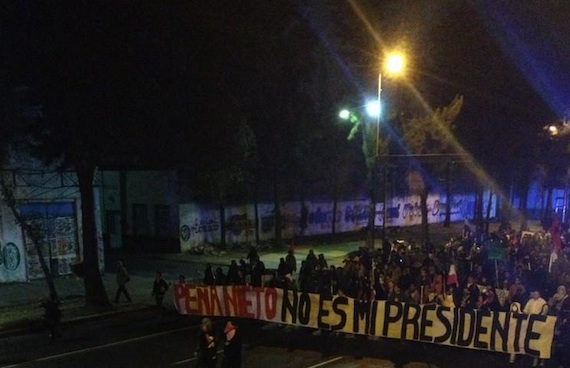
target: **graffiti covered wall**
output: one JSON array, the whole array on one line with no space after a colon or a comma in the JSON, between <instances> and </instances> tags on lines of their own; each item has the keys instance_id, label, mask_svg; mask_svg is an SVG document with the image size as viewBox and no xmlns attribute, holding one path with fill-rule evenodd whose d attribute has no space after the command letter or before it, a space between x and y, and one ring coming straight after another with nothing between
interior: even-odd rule
<instances>
[{"instance_id":1,"label":"graffiti covered wall","mask_svg":"<svg viewBox=\"0 0 570 368\"><path fill-rule=\"evenodd\" d=\"M334 220L336 233L358 231L367 226L368 215L371 208L369 200L338 201L335 214L333 202L291 202L283 204L280 209L282 237L286 239L301 235L319 235L332 233ZM226 236L226 242L230 244L255 242L257 232L260 240L271 240L275 233L275 206L269 203L257 204L258 225L256 230L256 212L254 204L226 207L224 213ZM213 207L194 203L180 205L180 236L181 252L205 243L218 243L221 238L220 210ZM421 224L420 196L394 197L387 202L386 217L386 226L412 226ZM475 204L475 194L453 195L451 206L451 221L461 221L465 218L472 218ZM444 222L447 208L445 198L436 194L428 195L428 223ZM375 226L384 226L384 205L381 203L376 205L375 218ZM496 202L492 202L491 217L495 217Z\"/></svg>"},{"instance_id":2,"label":"graffiti covered wall","mask_svg":"<svg viewBox=\"0 0 570 368\"><path fill-rule=\"evenodd\" d=\"M15 220L7 207L0 205L0 283L5 282L9 282L26 281L26 268L24 256L24 249L20 227L16 224Z\"/></svg>"}]
</instances>

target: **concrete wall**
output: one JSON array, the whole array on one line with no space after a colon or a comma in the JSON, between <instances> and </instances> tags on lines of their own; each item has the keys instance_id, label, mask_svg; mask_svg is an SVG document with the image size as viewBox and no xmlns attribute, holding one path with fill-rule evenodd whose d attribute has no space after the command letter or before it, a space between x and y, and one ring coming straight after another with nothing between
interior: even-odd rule
<instances>
[{"instance_id":1,"label":"concrete wall","mask_svg":"<svg viewBox=\"0 0 570 368\"><path fill-rule=\"evenodd\" d=\"M340 233L345 232L358 231L367 226L370 206L369 200L339 201L336 210L336 216L333 216L333 202L305 202L305 210L301 202L284 203L281 208L282 238L291 238L298 235L313 235L332 234L333 218L335 219L335 232ZM257 207L259 225L256 229L255 208L253 204L231 206L225 209L226 242L230 244L255 242L257 232L261 241L274 238L274 204L260 203ZM180 246L182 252L203 243L219 243L221 238L220 210L211 206L191 203L180 205ZM388 201L387 216L387 226L409 226L421 224L420 196L394 197ZM454 195L451 210L451 221L459 221L474 216L475 194ZM444 222L446 209L445 198L438 194L430 194L428 198L428 223ZM384 206L380 202L376 207L375 226L383 226ZM492 202L491 217L495 216L496 201Z\"/></svg>"}]
</instances>

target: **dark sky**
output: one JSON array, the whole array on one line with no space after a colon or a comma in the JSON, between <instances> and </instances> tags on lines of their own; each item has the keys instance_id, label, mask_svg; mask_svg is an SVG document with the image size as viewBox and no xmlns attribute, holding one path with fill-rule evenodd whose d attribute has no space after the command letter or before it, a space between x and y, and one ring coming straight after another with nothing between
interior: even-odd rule
<instances>
[{"instance_id":1,"label":"dark sky","mask_svg":"<svg viewBox=\"0 0 570 368\"><path fill-rule=\"evenodd\" d=\"M104 78L119 92L104 97L113 102L114 119L133 122L143 121L152 128L151 140L166 132L183 147L198 134L210 134L217 143L216 133L227 131L222 124L218 130L208 128L223 120L243 119L251 125L264 148L290 158L292 142L302 142L292 150L307 153L317 140L345 139L345 131L334 137L327 130L336 120L336 111L343 101L361 105L367 96L375 96L380 55L394 48L403 49L410 56L409 87L386 81L386 104L395 104L400 93L409 104L398 108L422 112L411 107L411 103L433 109L447 104L458 94L464 96L464 109L457 123L457 136L467 150L483 161L516 159L534 139L542 126L568 114L570 93L570 1L378 0L210 0L191 0L178 3L143 2L105 3L92 2L85 10L79 5L68 7L65 2L43 2L39 1L1 2L4 51L3 59L24 77L11 75L15 83L32 83L45 79L46 62L41 58L48 54L48 62L84 68L60 68L72 82L88 76L95 83L85 82L85 95ZM77 29L51 39L51 31L58 28L53 15L69 20ZM110 89L100 86L101 95ZM71 9L79 9L78 17Z\"/></svg>"}]
</instances>

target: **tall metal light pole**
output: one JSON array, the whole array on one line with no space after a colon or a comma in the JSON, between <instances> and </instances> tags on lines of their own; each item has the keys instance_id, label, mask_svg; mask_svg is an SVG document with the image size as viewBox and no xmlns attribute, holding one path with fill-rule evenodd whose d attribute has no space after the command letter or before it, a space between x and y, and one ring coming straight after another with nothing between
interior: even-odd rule
<instances>
[{"instance_id":1,"label":"tall metal light pole","mask_svg":"<svg viewBox=\"0 0 570 368\"><path fill-rule=\"evenodd\" d=\"M384 68L387 74L396 76L402 74L405 68L405 57L400 53L392 53L386 56ZM377 97L378 111L376 118L376 143L374 167L376 171L379 154L380 124L381 101L382 85L382 69L378 74L378 93ZM382 232L382 241L386 240L386 229L388 212L387 199L387 165L385 165L384 169L383 186L384 184L383 197L383 209ZM372 234L372 247L374 244L374 228ZM375 223L376 213L374 213L374 226ZM374 207L373 212L377 211Z\"/></svg>"}]
</instances>

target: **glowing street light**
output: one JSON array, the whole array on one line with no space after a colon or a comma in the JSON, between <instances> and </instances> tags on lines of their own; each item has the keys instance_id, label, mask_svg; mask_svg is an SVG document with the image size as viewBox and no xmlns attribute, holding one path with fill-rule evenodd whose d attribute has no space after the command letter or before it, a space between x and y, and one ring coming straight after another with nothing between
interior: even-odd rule
<instances>
[{"instance_id":1,"label":"glowing street light","mask_svg":"<svg viewBox=\"0 0 570 368\"><path fill-rule=\"evenodd\" d=\"M402 73L405 69L405 62L406 62L405 58L402 54L396 53L392 54L391 54L386 58L385 67L386 72L390 73L391 74L397 74Z\"/></svg>"},{"instance_id":2,"label":"glowing street light","mask_svg":"<svg viewBox=\"0 0 570 368\"><path fill-rule=\"evenodd\" d=\"M344 120L348 120L350 116L350 111L346 109L342 109L339 114L339 117Z\"/></svg>"},{"instance_id":3,"label":"glowing street light","mask_svg":"<svg viewBox=\"0 0 570 368\"><path fill-rule=\"evenodd\" d=\"M378 119L380 115L381 109L381 108L378 101L374 100L375 101L370 101L366 103L365 108L367 113L369 117L374 117Z\"/></svg>"},{"instance_id":4,"label":"glowing street light","mask_svg":"<svg viewBox=\"0 0 570 368\"><path fill-rule=\"evenodd\" d=\"M391 75L396 76L401 75L405 71L406 59L404 55L400 53L391 53L386 56L384 67L384 70L387 75ZM377 108L376 107L377 115L371 115L369 112L369 115L376 117L376 155L378 155L379 147L380 120L381 104L382 79L382 69L378 75L378 92L376 104ZM374 109L370 110L374 112Z\"/></svg>"}]
</instances>

